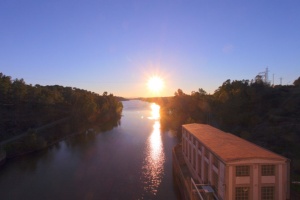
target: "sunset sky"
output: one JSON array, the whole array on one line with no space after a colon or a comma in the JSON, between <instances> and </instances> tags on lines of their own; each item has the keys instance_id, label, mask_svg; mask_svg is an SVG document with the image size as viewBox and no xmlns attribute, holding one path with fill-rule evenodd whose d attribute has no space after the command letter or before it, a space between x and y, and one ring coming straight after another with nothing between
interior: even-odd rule
<instances>
[{"instance_id":1,"label":"sunset sky","mask_svg":"<svg viewBox=\"0 0 300 200\"><path fill-rule=\"evenodd\" d=\"M70 86L88 90L101 94L106 91L117 96L130 97L161 96L172 96L178 87L188 94L201 88L212 94L227 79L235 80L252 79L259 73L269 68L269 79L276 84L280 84L280 77L283 85L292 84L300 75L300 0L242 0L234 1L224 0L220 1L212 0L99 0L0 0L0 72L14 78L23 78L27 84L54 85ZM153 94L147 87L147 80L154 75L162 78L164 83L164 88L159 93Z\"/></svg>"}]
</instances>

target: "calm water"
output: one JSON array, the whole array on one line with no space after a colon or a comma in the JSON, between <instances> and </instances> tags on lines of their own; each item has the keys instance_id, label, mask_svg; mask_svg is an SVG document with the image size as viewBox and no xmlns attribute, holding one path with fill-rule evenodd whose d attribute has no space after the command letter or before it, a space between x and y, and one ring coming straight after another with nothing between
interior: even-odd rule
<instances>
[{"instance_id":1,"label":"calm water","mask_svg":"<svg viewBox=\"0 0 300 200\"><path fill-rule=\"evenodd\" d=\"M177 142L176 138L169 132L160 132L159 113L159 107L145 102L137 101L129 101L123 103L124 107L121 125L110 131L98 134L85 134L74 136L44 151L37 153L21 157L10 161L0 168L0 200L29 199L53 200L62 199L78 199L82 200L101 199L178 199L173 185L172 168L172 148Z\"/></svg>"}]
</instances>

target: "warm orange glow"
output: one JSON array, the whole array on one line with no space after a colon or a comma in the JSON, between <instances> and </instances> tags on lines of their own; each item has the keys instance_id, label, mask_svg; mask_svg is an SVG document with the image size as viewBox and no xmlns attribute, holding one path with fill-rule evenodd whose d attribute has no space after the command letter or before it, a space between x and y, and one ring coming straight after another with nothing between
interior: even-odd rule
<instances>
[{"instance_id":1,"label":"warm orange glow","mask_svg":"<svg viewBox=\"0 0 300 200\"><path fill-rule=\"evenodd\" d=\"M150 119L158 120L160 117L160 106L154 103L152 103L151 106L151 115Z\"/></svg>"},{"instance_id":2,"label":"warm orange glow","mask_svg":"<svg viewBox=\"0 0 300 200\"><path fill-rule=\"evenodd\" d=\"M162 150L162 145L160 129L160 123L157 121L156 121L153 126L153 131L150 137L150 150L151 148L150 155L152 160L152 164L155 163L153 164L157 165L159 161L160 162Z\"/></svg>"},{"instance_id":3,"label":"warm orange glow","mask_svg":"<svg viewBox=\"0 0 300 200\"><path fill-rule=\"evenodd\" d=\"M147 83L148 89L151 90L151 91L156 93L161 91L163 89L164 83L163 79L157 76L154 76L150 77Z\"/></svg>"}]
</instances>

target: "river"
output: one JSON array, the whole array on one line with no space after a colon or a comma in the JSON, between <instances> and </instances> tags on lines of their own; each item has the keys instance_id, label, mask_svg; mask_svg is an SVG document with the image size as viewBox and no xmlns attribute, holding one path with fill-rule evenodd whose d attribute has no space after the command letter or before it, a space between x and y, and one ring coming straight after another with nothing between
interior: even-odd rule
<instances>
[{"instance_id":1,"label":"river","mask_svg":"<svg viewBox=\"0 0 300 200\"><path fill-rule=\"evenodd\" d=\"M123 199L178 199L178 195L174 186L172 172L172 148L178 142L175 136L168 132L161 132L159 120L159 106L145 102L133 100L123 102L123 114L119 126L109 131L93 134L95 133L82 134L73 136L43 151L16 158L17 159L10 160L0 168L0 200L32 200L36 199L47 200L64 200L68 199L77 200L89 200L110 199L114 200Z\"/></svg>"}]
</instances>

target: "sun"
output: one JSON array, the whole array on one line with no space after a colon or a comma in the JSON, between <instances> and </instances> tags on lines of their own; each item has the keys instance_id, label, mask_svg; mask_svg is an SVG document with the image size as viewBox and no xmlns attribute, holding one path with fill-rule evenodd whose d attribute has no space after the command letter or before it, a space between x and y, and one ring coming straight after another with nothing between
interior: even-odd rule
<instances>
[{"instance_id":1,"label":"sun","mask_svg":"<svg viewBox=\"0 0 300 200\"><path fill-rule=\"evenodd\" d=\"M149 78L147 83L148 89L152 91L152 92L156 92L156 93L161 91L163 89L164 83L163 79L157 76L153 76Z\"/></svg>"}]
</instances>

